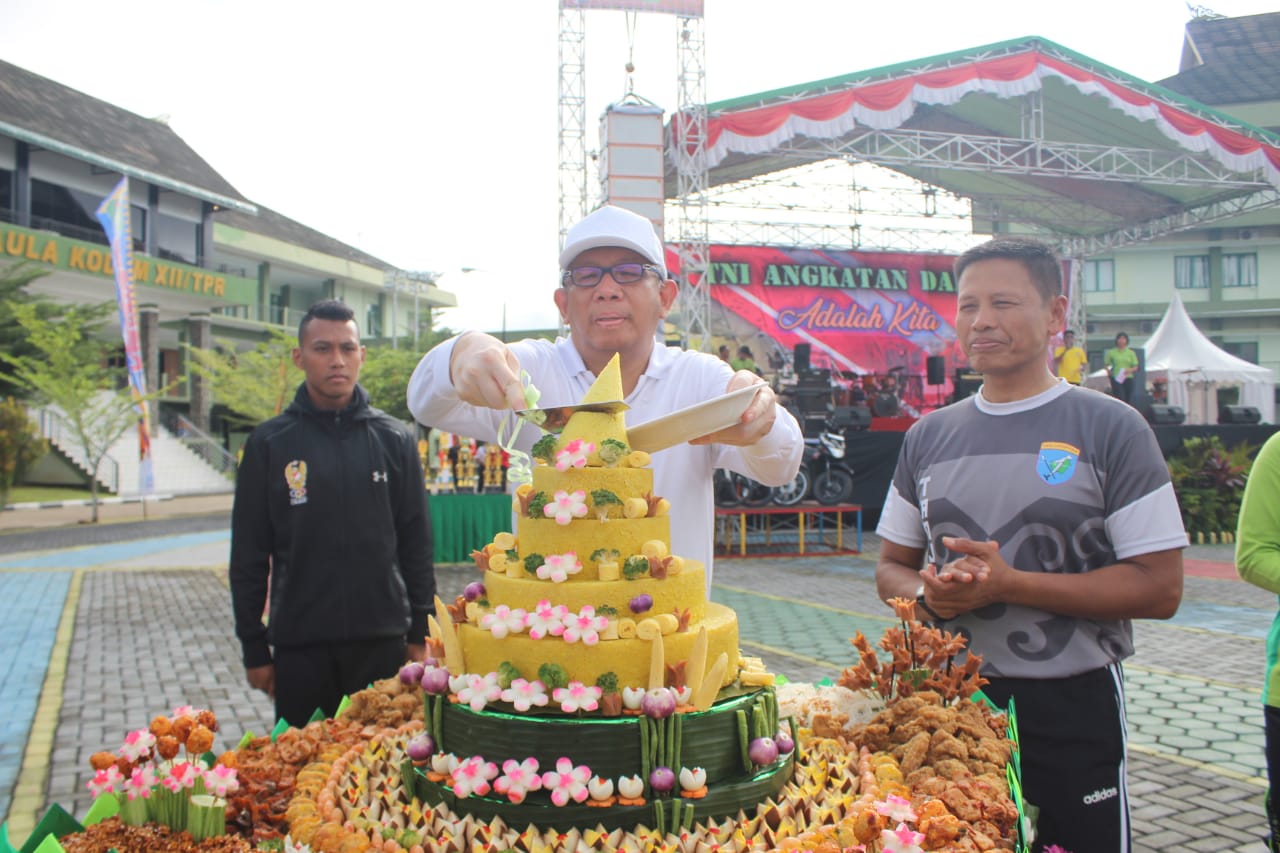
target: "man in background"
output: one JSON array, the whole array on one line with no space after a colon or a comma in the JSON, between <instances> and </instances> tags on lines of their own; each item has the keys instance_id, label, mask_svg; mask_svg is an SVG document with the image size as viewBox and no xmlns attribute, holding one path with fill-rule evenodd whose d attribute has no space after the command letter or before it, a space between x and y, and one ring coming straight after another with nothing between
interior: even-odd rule
<instances>
[{"instance_id":1,"label":"man in background","mask_svg":"<svg viewBox=\"0 0 1280 853\"><path fill-rule=\"evenodd\" d=\"M1065 330L1063 334L1063 343L1054 349L1055 374L1073 385L1082 385L1087 367L1087 357L1083 349L1075 344L1075 336L1073 330Z\"/></svg>"},{"instance_id":2,"label":"man in background","mask_svg":"<svg viewBox=\"0 0 1280 853\"><path fill-rule=\"evenodd\" d=\"M414 436L405 424L369 405L367 393L357 382L365 355L351 308L337 300L315 303L300 321L293 361L306 375L287 411L259 425L246 442L236 481L229 576L236 628L250 685L274 698L277 718L303 727L317 710L332 717L342 697L396 673L407 658L423 658L427 619L435 594L430 527L422 471ZM262 623L270 589L268 625Z\"/></svg>"}]
</instances>

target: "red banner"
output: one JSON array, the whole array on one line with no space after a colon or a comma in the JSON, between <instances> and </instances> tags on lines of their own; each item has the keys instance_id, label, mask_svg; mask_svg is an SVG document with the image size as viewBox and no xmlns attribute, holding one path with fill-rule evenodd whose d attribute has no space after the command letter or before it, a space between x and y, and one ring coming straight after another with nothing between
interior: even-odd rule
<instances>
[{"instance_id":1,"label":"red banner","mask_svg":"<svg viewBox=\"0 0 1280 853\"><path fill-rule=\"evenodd\" d=\"M956 293L952 272L955 256L949 255L718 245L710 247L709 292L712 298L787 353L793 352L796 344L809 343L811 367L828 369L844 378L897 375L899 387L910 386L920 405L933 405L933 395L924 392L928 356L942 356L948 379L964 360L955 344ZM757 361L765 362L766 353L756 352Z\"/></svg>"}]
</instances>

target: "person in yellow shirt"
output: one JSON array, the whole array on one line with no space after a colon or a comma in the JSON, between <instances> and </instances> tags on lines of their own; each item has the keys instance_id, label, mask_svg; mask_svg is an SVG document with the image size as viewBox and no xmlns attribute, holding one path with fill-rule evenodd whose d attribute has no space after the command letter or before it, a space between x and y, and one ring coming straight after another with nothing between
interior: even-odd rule
<instances>
[{"instance_id":1,"label":"person in yellow shirt","mask_svg":"<svg viewBox=\"0 0 1280 853\"><path fill-rule=\"evenodd\" d=\"M1087 357L1083 349L1074 343L1074 332L1066 329L1063 333L1063 344L1055 348L1054 352L1055 374L1060 377L1065 378L1070 384L1081 385L1087 367Z\"/></svg>"}]
</instances>

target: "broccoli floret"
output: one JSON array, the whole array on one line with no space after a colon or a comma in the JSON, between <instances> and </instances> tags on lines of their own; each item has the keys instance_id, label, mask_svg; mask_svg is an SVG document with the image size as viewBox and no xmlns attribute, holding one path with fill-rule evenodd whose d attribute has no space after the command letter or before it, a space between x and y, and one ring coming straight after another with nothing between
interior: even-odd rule
<instances>
[{"instance_id":1,"label":"broccoli floret","mask_svg":"<svg viewBox=\"0 0 1280 853\"><path fill-rule=\"evenodd\" d=\"M616 494L609 490L603 489L599 489L591 491L591 497L593 502L597 507L606 506L611 504L622 505L622 501Z\"/></svg>"},{"instance_id":2,"label":"broccoli floret","mask_svg":"<svg viewBox=\"0 0 1280 853\"><path fill-rule=\"evenodd\" d=\"M568 686L568 677L566 672L563 667L557 664L545 663L538 668L538 677L544 684L549 692L556 688L563 688Z\"/></svg>"},{"instance_id":3,"label":"broccoli floret","mask_svg":"<svg viewBox=\"0 0 1280 853\"><path fill-rule=\"evenodd\" d=\"M633 555L626 560L623 566L623 575L628 580L633 580L648 574L650 568L650 564L648 558L642 555Z\"/></svg>"},{"instance_id":4,"label":"broccoli floret","mask_svg":"<svg viewBox=\"0 0 1280 853\"><path fill-rule=\"evenodd\" d=\"M618 614L618 610L610 605L600 605L595 608L596 615L601 615L609 617L616 617Z\"/></svg>"},{"instance_id":5,"label":"broccoli floret","mask_svg":"<svg viewBox=\"0 0 1280 853\"><path fill-rule=\"evenodd\" d=\"M627 456L629 453L629 447L624 443L616 439L609 438L603 441L598 452L600 459L607 465L611 466Z\"/></svg>"},{"instance_id":6,"label":"broccoli floret","mask_svg":"<svg viewBox=\"0 0 1280 853\"><path fill-rule=\"evenodd\" d=\"M618 691L618 677L614 672L610 671L603 674L596 680L596 686L600 687L604 694L614 693Z\"/></svg>"},{"instance_id":7,"label":"broccoli floret","mask_svg":"<svg viewBox=\"0 0 1280 853\"><path fill-rule=\"evenodd\" d=\"M511 683L515 680L521 678L520 672L514 665L507 661L503 661L498 667L497 671L499 684L504 690L510 687Z\"/></svg>"},{"instance_id":8,"label":"broccoli floret","mask_svg":"<svg viewBox=\"0 0 1280 853\"><path fill-rule=\"evenodd\" d=\"M524 561L525 570L530 573L536 573L537 569L545 563L545 559L542 555L534 553L527 556Z\"/></svg>"},{"instance_id":9,"label":"broccoli floret","mask_svg":"<svg viewBox=\"0 0 1280 853\"><path fill-rule=\"evenodd\" d=\"M550 498L543 492L540 491L533 495L529 502L529 518L544 518L544 507L550 502Z\"/></svg>"},{"instance_id":10,"label":"broccoli floret","mask_svg":"<svg viewBox=\"0 0 1280 853\"><path fill-rule=\"evenodd\" d=\"M547 434L538 440L531 449L531 454L533 457L549 464L554 462L555 447L557 440L557 436L553 434Z\"/></svg>"},{"instance_id":11,"label":"broccoli floret","mask_svg":"<svg viewBox=\"0 0 1280 853\"><path fill-rule=\"evenodd\" d=\"M619 552L615 549L599 548L592 552L589 559L593 562L598 562L604 560L617 560L620 556Z\"/></svg>"}]
</instances>

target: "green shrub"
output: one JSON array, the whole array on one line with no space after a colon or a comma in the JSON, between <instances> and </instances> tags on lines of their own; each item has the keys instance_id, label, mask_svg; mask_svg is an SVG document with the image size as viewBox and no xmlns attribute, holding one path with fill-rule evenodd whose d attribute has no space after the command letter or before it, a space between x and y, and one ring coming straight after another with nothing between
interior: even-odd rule
<instances>
[{"instance_id":1,"label":"green shrub","mask_svg":"<svg viewBox=\"0 0 1280 853\"><path fill-rule=\"evenodd\" d=\"M1217 436L1184 439L1182 448L1169 458L1168 466L1186 530L1195 539L1198 534L1214 534L1235 529L1244 487L1257 447L1243 442L1228 451Z\"/></svg>"}]
</instances>

